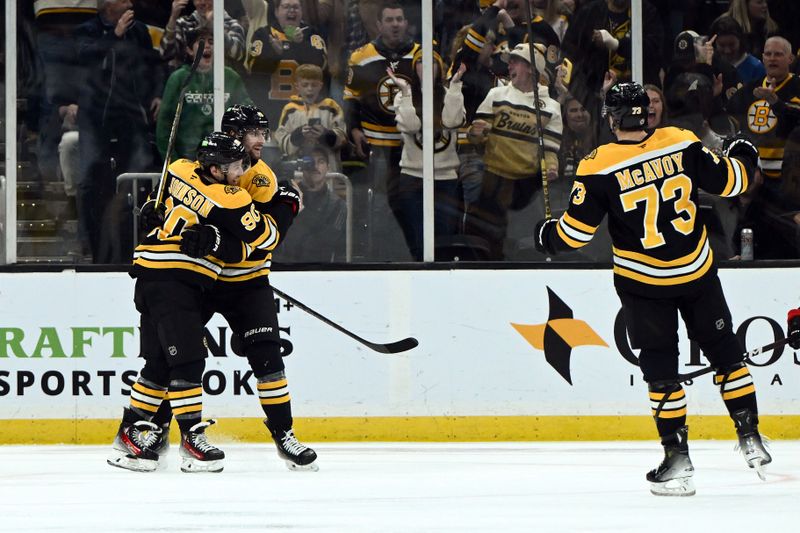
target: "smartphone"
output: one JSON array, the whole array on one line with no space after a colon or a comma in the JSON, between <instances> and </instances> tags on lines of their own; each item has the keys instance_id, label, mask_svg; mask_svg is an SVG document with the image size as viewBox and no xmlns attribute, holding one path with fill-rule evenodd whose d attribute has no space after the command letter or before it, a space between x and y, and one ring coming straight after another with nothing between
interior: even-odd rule
<instances>
[{"instance_id":1,"label":"smartphone","mask_svg":"<svg viewBox=\"0 0 800 533\"><path fill-rule=\"evenodd\" d=\"M571 80L572 69L573 67L572 63L569 59L565 57L562 61L561 65L564 67L565 71L564 78L563 76L563 81L565 85L569 85Z\"/></svg>"},{"instance_id":2,"label":"smartphone","mask_svg":"<svg viewBox=\"0 0 800 533\"><path fill-rule=\"evenodd\" d=\"M322 124L321 123L321 119L317 117L309 118L308 125L312 127L315 126Z\"/></svg>"}]
</instances>

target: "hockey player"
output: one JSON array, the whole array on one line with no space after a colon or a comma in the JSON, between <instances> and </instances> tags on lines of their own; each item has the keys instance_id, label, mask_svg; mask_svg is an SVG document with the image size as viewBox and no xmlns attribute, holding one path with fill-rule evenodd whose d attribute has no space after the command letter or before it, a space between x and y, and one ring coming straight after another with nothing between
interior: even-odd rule
<instances>
[{"instance_id":1,"label":"hockey player","mask_svg":"<svg viewBox=\"0 0 800 533\"><path fill-rule=\"evenodd\" d=\"M139 471L153 471L157 465L157 455L152 448L158 440L159 427L150 421L164 400L168 400L177 418L181 433L182 472L220 472L223 467L224 453L206 440L205 431L214 421L202 421L202 377L205 365L206 349L203 344L204 318L201 311L205 293L223 271L224 262L213 257L197 258L186 253L197 248L211 232L213 242L207 247L224 260L234 262L246 256L250 250L270 250L278 242L280 225L273 217L259 213L247 192L237 186L243 173L244 146L237 140L221 133L213 133L204 138L198 149L198 161L180 160L169 166L163 223L151 231L135 251L131 275L136 279L134 300L141 317L141 353L145 363L131 391L130 405L124 412L108 463L114 466ZM239 240L223 251L219 227L234 235Z\"/></svg>"},{"instance_id":2,"label":"hockey player","mask_svg":"<svg viewBox=\"0 0 800 533\"><path fill-rule=\"evenodd\" d=\"M589 242L605 214L609 214L609 231L613 242L614 280L633 347L640 350L639 364L648 385L652 411L666 456L659 467L646 474L653 494L687 496L695 494L692 478L694 470L688 453L685 393L678 379L678 312L682 317L692 340L696 341L716 371L714 379L735 425L741 449L748 466L756 469L763 480L763 467L772 461L759 435L755 387L742 355L744 350L732 330L731 317L715 268L705 226L697 218L698 189L725 197L744 193L757 163L757 149L744 137L727 141L722 159L711 152L689 131L673 128L645 130L649 100L643 88L637 83L620 83L611 88L605 98L604 114L618 141L601 146L583 159L578 166L568 209L559 219L544 219L536 225L536 243L539 250L550 254L580 248Z\"/></svg>"},{"instance_id":3,"label":"hockey player","mask_svg":"<svg viewBox=\"0 0 800 533\"><path fill-rule=\"evenodd\" d=\"M284 364L280 351L279 329L274 295L268 279L271 263L271 249L254 250L244 261L226 263L212 289L205 298L205 320L217 312L224 316L234 333L238 350L246 357L256 379L259 401L266 417L264 421L276 445L279 455L291 470L317 470L316 453L299 442L294 434L290 398ZM258 212L267 214L277 221L278 234L276 245L282 240L299 209L300 199L293 189L278 187L275 174L260 158L261 149L269 132L269 123L265 115L255 106L237 105L226 110L222 119L222 131L241 140L247 152L250 167L240 179L239 186L250 194ZM165 453L168 445L168 431L171 415L166 404L153 420L164 431L155 448L161 454ZM188 253L196 257L202 257L212 253L216 235L209 228L208 238Z\"/></svg>"}]
</instances>

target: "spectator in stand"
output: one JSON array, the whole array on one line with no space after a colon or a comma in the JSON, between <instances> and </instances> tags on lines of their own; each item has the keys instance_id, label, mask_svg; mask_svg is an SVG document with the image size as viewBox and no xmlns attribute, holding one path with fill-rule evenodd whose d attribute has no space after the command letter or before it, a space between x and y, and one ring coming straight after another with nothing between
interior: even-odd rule
<instances>
[{"instance_id":1,"label":"spectator in stand","mask_svg":"<svg viewBox=\"0 0 800 533\"><path fill-rule=\"evenodd\" d=\"M326 148L318 145L311 149L303 159L302 178L293 183L301 193L303 207L294 220L291 230L292 238L284 241L274 254L275 263L306 262L325 263L346 261L346 233L347 205L331 188L327 175L329 171L328 162L332 156Z\"/></svg>"},{"instance_id":2,"label":"spectator in stand","mask_svg":"<svg viewBox=\"0 0 800 533\"><path fill-rule=\"evenodd\" d=\"M607 71L611 70L619 81L629 81L631 77L631 39L630 0L595 0L581 6L572 18L562 43L563 54L573 62L570 90L591 114L598 127L606 122L599 120L600 107L597 103L597 96L601 91ZM660 85L659 71L662 66L662 51L663 29L656 10L647 0L642 1L643 22L642 37L644 82Z\"/></svg>"},{"instance_id":3,"label":"spectator in stand","mask_svg":"<svg viewBox=\"0 0 800 533\"><path fill-rule=\"evenodd\" d=\"M743 30L747 41L745 50L756 57L761 57L765 42L768 37L777 33L779 29L778 23L770 17L767 0L731 0L729 9L725 14L738 22Z\"/></svg>"},{"instance_id":4,"label":"spectator in stand","mask_svg":"<svg viewBox=\"0 0 800 533\"><path fill-rule=\"evenodd\" d=\"M347 140L343 112L339 104L332 99L322 96L323 82L323 71L318 65L304 64L298 67L295 73L295 93L282 110L278 127L275 133L275 140L285 157L294 158L307 153L318 144L326 147L331 155L329 167L334 172L340 172L341 168L339 151Z\"/></svg>"},{"instance_id":5,"label":"spectator in stand","mask_svg":"<svg viewBox=\"0 0 800 533\"><path fill-rule=\"evenodd\" d=\"M358 196L356 205L360 208L362 192L366 203L365 221L359 220L358 226L366 229L366 250L371 259L390 260L403 260L409 257L400 229L392 217L387 217L389 197L396 193L402 150L402 138L395 121L394 96L399 89L387 74L385 69L392 67L395 76L411 82L416 78L411 61L421 45L408 36L408 23L402 3L388 0L377 13L378 38L355 51L350 55L348 81L345 91L345 115L357 158L368 162L366 183L359 184L355 191Z\"/></svg>"},{"instance_id":6,"label":"spectator in stand","mask_svg":"<svg viewBox=\"0 0 800 533\"><path fill-rule=\"evenodd\" d=\"M116 186L115 179L120 173L152 170L154 163L148 137L152 135L153 127L160 106L163 82L159 75L161 61L154 49L146 26L135 19L130 0L100 0L98 15L75 29L79 60L87 68L88 76L80 93L78 121L81 174L78 195L79 220L88 236L94 263L121 262L128 259L133 244L130 240L129 225L122 220L122 207L112 202Z\"/></svg>"},{"instance_id":7,"label":"spectator in stand","mask_svg":"<svg viewBox=\"0 0 800 533\"><path fill-rule=\"evenodd\" d=\"M325 41L317 29L310 26L304 22L301 0L276 0L272 5L274 12L269 25L258 29L253 34L253 38L245 64L250 74L246 81L251 95L270 120L276 122L284 106L289 102L294 91L295 71L300 64L313 64L321 68L324 74L325 87L329 85L327 70L327 50Z\"/></svg>"},{"instance_id":8,"label":"spectator in stand","mask_svg":"<svg viewBox=\"0 0 800 533\"><path fill-rule=\"evenodd\" d=\"M184 57L193 58L196 53L201 39L206 42L202 58L184 96L184 105L176 137L172 160L183 158L194 160L197 147L202 138L214 130L213 117L213 57L214 41L210 28L198 28L187 33L186 38L187 49ZM156 126L156 144L162 158L166 157L167 146L177 106L181 86L189 75L190 67L187 63L174 71L167 81ZM239 75L231 68L225 66L225 108L237 104L251 104L252 102Z\"/></svg>"},{"instance_id":9,"label":"spectator in stand","mask_svg":"<svg viewBox=\"0 0 800 533\"><path fill-rule=\"evenodd\" d=\"M466 69L463 63L453 76L447 89L442 84L441 77L443 69L441 58L436 53L434 67L433 109L434 161L434 241L446 243L459 232L459 225L463 215L463 208L457 175L459 161L456 148L458 127L463 125L465 118L464 100L461 91L461 79ZM399 90L394 99L397 126L403 137L401 172L398 182L398 193L390 199L390 206L402 229L413 260L423 261L423 186L422 75L421 50L415 55L413 65L416 77L413 83L396 76L390 68L386 71Z\"/></svg>"},{"instance_id":10,"label":"spectator in stand","mask_svg":"<svg viewBox=\"0 0 800 533\"><path fill-rule=\"evenodd\" d=\"M558 152L562 135L562 122L559 104L549 96L544 54L535 46L534 61L540 77L539 87L535 86L530 47L527 43L518 45L511 51L508 66L511 81L509 85L492 89L478 109L469 131L470 141L479 144L485 144L485 159L486 166L479 200L471 208L467 218L467 233L484 239L489 251L489 260L504 260L504 247L508 224L508 210L521 210L529 204L534 194L542 185L538 137L543 134L548 182L558 178ZM543 131L539 131L534 105L533 91L538 89Z\"/></svg>"},{"instance_id":11,"label":"spectator in stand","mask_svg":"<svg viewBox=\"0 0 800 533\"><path fill-rule=\"evenodd\" d=\"M665 125L667 115L668 115L663 91L655 85L647 84L644 88L650 100L650 105L648 111L648 118L647 129L654 129Z\"/></svg>"},{"instance_id":12,"label":"spectator in stand","mask_svg":"<svg viewBox=\"0 0 800 533\"><path fill-rule=\"evenodd\" d=\"M171 11L160 46L162 57L176 67L180 65L185 61L186 40L187 33L201 28L213 29L213 0L192 0L195 11L181 16L190 0L173 0ZM225 56L236 62L243 60L244 54L245 33L243 28L236 19L224 13Z\"/></svg>"},{"instance_id":13,"label":"spectator in stand","mask_svg":"<svg viewBox=\"0 0 800 533\"><path fill-rule=\"evenodd\" d=\"M597 147L596 133L592 124L590 114L575 97L569 96L562 106L562 116L564 121L563 136L559 151L559 178L558 183L566 183L571 187L575 172L579 161Z\"/></svg>"},{"instance_id":14,"label":"spectator in stand","mask_svg":"<svg viewBox=\"0 0 800 533\"><path fill-rule=\"evenodd\" d=\"M714 45L717 57L735 67L741 82L746 84L756 79L762 79L767 74L762 62L746 50L744 34L740 25L736 20L728 16L721 16L713 22L709 30L709 35L717 35ZM726 92L727 96L731 96L733 92Z\"/></svg>"},{"instance_id":15,"label":"spectator in stand","mask_svg":"<svg viewBox=\"0 0 800 533\"><path fill-rule=\"evenodd\" d=\"M800 79L789 72L790 66L794 58L789 41L781 37L769 37L764 46L763 62L767 73L763 80L755 80L745 85L734 94L728 103L728 111L739 123L740 128L752 138L759 151L759 168L764 180L757 192L750 190L754 197L741 224L752 228L755 236L756 258L798 258L794 227L786 224L792 214L800 209L800 205L794 203L790 197L784 194L783 161L786 143L792 131L800 125Z\"/></svg>"}]
</instances>

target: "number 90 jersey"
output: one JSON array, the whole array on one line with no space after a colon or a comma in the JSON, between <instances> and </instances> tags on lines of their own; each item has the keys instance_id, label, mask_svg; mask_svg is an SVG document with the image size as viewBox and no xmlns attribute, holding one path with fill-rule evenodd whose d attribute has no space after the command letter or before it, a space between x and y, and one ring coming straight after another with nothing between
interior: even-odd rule
<instances>
[{"instance_id":1,"label":"number 90 jersey","mask_svg":"<svg viewBox=\"0 0 800 533\"><path fill-rule=\"evenodd\" d=\"M239 187L218 183L210 183L199 176L199 163L181 159L170 165L168 170L164 204L166 208L165 221L161 226L152 230L135 250L131 276L144 279L174 280L178 279L208 287L219 277L225 265L223 261L212 256L193 258L180 252L181 232L187 227L197 224L211 224L241 241L241 247L224 259L231 261L241 261L256 250L270 251L278 244L280 236L275 220L269 215L260 213L247 191Z\"/></svg>"},{"instance_id":2,"label":"number 90 jersey","mask_svg":"<svg viewBox=\"0 0 800 533\"><path fill-rule=\"evenodd\" d=\"M716 272L705 226L698 218L698 187L711 194L728 197L743 193L747 188L751 165L736 158L719 157L704 147L693 133L677 128L669 127L652 131L641 141L621 141L601 146L583 159L578 166L568 208L547 237L555 250L570 250L580 248L589 242L607 212L609 216L609 229L613 246L613 266L615 285L620 289L645 296L665 297L687 293Z\"/></svg>"}]
</instances>

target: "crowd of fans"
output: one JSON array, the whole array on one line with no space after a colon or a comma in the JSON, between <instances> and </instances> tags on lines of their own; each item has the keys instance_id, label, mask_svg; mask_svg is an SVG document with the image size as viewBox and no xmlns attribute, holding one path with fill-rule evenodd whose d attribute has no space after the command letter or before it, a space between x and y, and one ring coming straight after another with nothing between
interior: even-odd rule
<instances>
[{"instance_id":1,"label":"crowd of fans","mask_svg":"<svg viewBox=\"0 0 800 533\"><path fill-rule=\"evenodd\" d=\"M248 103L263 109L273 131L261 158L304 193L306 209L299 215L290 247L275 252L275 262L319 262L416 260L423 259L422 153L434 150L434 229L436 259L539 260L531 236L533 223L544 213L543 180L553 217L565 211L579 161L611 137L601 113L604 91L618 81L632 79L631 0L433 0L435 45L433 147L422 146L421 0L40 0L18 3L20 52L33 60L19 81L19 94L30 102L23 120L35 134L39 170L44 179L63 179L65 195L75 203L84 256L96 263L126 263L133 245L128 204L120 201L115 177L125 172L160 171L181 88L201 40L207 43L196 74L189 84L172 158L193 158L198 141L213 128L213 48L224 46L225 106ZM798 258L800 252L800 82L796 52L800 46L800 3L793 0L642 0L643 77L650 100L649 128L673 125L692 130L710 150L719 150L724 138L740 131L750 136L760 150L760 173L748 193L732 201L701 195L700 213L711 234L714 249L720 259L738 258L740 229L753 229L756 259ZM609 261L609 239L596 238L591 245L565 260ZM214 9L224 8L223 42L214 41L212 29ZM352 228L351 242L345 242L346 226Z\"/></svg>"}]
</instances>

